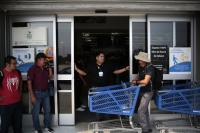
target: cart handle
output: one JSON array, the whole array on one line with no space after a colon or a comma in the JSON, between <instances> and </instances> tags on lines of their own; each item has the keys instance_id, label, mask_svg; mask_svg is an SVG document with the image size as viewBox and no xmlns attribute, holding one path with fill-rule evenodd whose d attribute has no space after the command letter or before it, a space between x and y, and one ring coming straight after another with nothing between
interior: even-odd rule
<instances>
[{"instance_id":1,"label":"cart handle","mask_svg":"<svg viewBox=\"0 0 200 133\"><path fill-rule=\"evenodd\" d=\"M97 94L101 92L92 92L92 90L94 90L98 88L99 87L91 87L93 88L89 88L88 93L89 94Z\"/></svg>"},{"instance_id":2,"label":"cart handle","mask_svg":"<svg viewBox=\"0 0 200 133\"><path fill-rule=\"evenodd\" d=\"M140 84L137 86L142 87L147 86L144 84Z\"/></svg>"},{"instance_id":3,"label":"cart handle","mask_svg":"<svg viewBox=\"0 0 200 133\"><path fill-rule=\"evenodd\" d=\"M160 93L164 93L172 91L170 90L159 90L156 92Z\"/></svg>"},{"instance_id":4,"label":"cart handle","mask_svg":"<svg viewBox=\"0 0 200 133\"><path fill-rule=\"evenodd\" d=\"M94 90L100 87L91 87L93 88L89 88L88 93L89 94L97 94L101 92L92 92L92 90ZM147 86L145 84L141 84L137 85L140 87Z\"/></svg>"}]
</instances>

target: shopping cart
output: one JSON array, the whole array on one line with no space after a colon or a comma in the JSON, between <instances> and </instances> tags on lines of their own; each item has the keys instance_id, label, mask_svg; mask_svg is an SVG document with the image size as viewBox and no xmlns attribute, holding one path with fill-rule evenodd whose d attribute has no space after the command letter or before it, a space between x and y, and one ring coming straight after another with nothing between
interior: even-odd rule
<instances>
[{"instance_id":1,"label":"shopping cart","mask_svg":"<svg viewBox=\"0 0 200 133\"><path fill-rule=\"evenodd\" d=\"M184 129L196 131L200 132L200 130L197 128L199 124L199 120L196 119L200 116L200 89L195 82L191 82L189 83L176 85L166 86L162 87L160 91L156 92L154 101L159 110L171 111L171 112L183 114L187 114L189 115L189 128L187 125L183 125L179 124L184 122L182 121L188 121L188 119L183 118L177 119L172 119L155 121L154 124L156 128L160 130L160 133L165 133L166 130L171 129L179 129L183 130ZM163 124L164 122L169 124L170 121L171 125L173 121L177 123L173 123L174 126L167 126Z\"/></svg>"},{"instance_id":2,"label":"shopping cart","mask_svg":"<svg viewBox=\"0 0 200 133\"><path fill-rule=\"evenodd\" d=\"M97 88L91 88L89 91L88 99L89 103L89 108L91 112L103 113L108 114L113 114L120 115L129 116L129 119L122 119L119 115L119 119L109 120L108 121L94 122L88 124L88 130L94 132L115 131L129 131L141 133L142 132L141 128L137 128L137 124L132 121L132 119L134 112L139 92L140 88L139 86L133 86L129 87L131 83L127 82L122 84Z\"/></svg>"}]
</instances>

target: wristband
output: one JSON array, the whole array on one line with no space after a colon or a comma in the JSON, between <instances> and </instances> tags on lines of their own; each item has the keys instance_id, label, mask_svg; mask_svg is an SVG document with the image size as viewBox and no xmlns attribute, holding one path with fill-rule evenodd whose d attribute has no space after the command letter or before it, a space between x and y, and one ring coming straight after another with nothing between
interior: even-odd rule
<instances>
[{"instance_id":1,"label":"wristband","mask_svg":"<svg viewBox=\"0 0 200 133\"><path fill-rule=\"evenodd\" d=\"M139 84L137 81L139 80L136 80L136 85L140 85Z\"/></svg>"}]
</instances>

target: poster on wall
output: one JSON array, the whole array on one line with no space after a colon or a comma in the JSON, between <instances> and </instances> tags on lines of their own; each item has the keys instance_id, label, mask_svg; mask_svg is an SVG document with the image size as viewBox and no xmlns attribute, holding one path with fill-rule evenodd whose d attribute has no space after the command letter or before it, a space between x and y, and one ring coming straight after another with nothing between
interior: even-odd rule
<instances>
[{"instance_id":1,"label":"poster on wall","mask_svg":"<svg viewBox=\"0 0 200 133\"><path fill-rule=\"evenodd\" d=\"M37 47L36 50L36 54L41 53L45 53L45 54L51 62L52 60L53 62L53 47L51 46L47 47Z\"/></svg>"},{"instance_id":2,"label":"poster on wall","mask_svg":"<svg viewBox=\"0 0 200 133\"><path fill-rule=\"evenodd\" d=\"M19 46L36 45L47 45L47 27L13 27L12 30L12 45L15 46Z\"/></svg>"},{"instance_id":3,"label":"poster on wall","mask_svg":"<svg viewBox=\"0 0 200 133\"><path fill-rule=\"evenodd\" d=\"M169 73L172 74L191 74L191 48L179 47L172 47L170 48L169 49Z\"/></svg>"},{"instance_id":4,"label":"poster on wall","mask_svg":"<svg viewBox=\"0 0 200 133\"><path fill-rule=\"evenodd\" d=\"M41 53L46 53L44 54L48 57L48 61L49 61L51 67L55 66L53 64L53 54L54 56L53 51L53 47L51 46L47 46L49 47L37 47L36 50L36 54Z\"/></svg>"},{"instance_id":5,"label":"poster on wall","mask_svg":"<svg viewBox=\"0 0 200 133\"><path fill-rule=\"evenodd\" d=\"M17 48L13 48L13 56L16 57L17 63L18 63L17 68L19 70L23 73L27 73L29 68L33 65L34 65L35 58L35 54L33 53L35 53L34 48L19 48L21 49Z\"/></svg>"},{"instance_id":6,"label":"poster on wall","mask_svg":"<svg viewBox=\"0 0 200 133\"><path fill-rule=\"evenodd\" d=\"M165 61L167 58L167 45L151 45L151 62L154 66L155 67L160 70L163 71L163 65Z\"/></svg>"}]
</instances>

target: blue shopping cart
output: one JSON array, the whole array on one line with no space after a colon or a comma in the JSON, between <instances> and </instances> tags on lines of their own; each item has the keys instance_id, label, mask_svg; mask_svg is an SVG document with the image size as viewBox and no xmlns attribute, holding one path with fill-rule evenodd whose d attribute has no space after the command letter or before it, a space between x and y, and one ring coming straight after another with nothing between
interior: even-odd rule
<instances>
[{"instance_id":1,"label":"blue shopping cart","mask_svg":"<svg viewBox=\"0 0 200 133\"><path fill-rule=\"evenodd\" d=\"M130 82L127 82L122 84L110 86L101 87L97 88L91 88L89 91L88 99L89 103L89 108L91 112L103 113L108 114L112 114L129 116L129 121L120 119L118 120L113 120L97 122L93 122L88 125L88 130L93 131L113 131L122 130L131 131L135 131L139 133L141 132L141 128L137 128L134 122L132 122L132 116L133 118L135 108L139 93L141 87L137 86L131 86L130 88ZM129 123L130 125L127 124Z\"/></svg>"},{"instance_id":2,"label":"blue shopping cart","mask_svg":"<svg viewBox=\"0 0 200 133\"><path fill-rule=\"evenodd\" d=\"M159 110L171 111L172 112L184 114L188 114L189 116L190 123L190 127L185 126L181 127L169 127L163 126L162 122L170 121L172 120L167 120L154 122L157 129L162 129L162 131L165 129L188 129L191 127L199 126L198 125L198 121L194 120L192 120L191 115L200 115L200 89L195 82L191 82L189 83L176 85L166 86L162 87L161 90L156 93L154 101ZM200 131L200 130L196 128L192 128L192 130L196 130ZM194 126L194 122L196 121L195 126Z\"/></svg>"}]
</instances>

